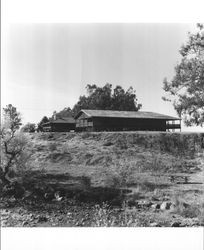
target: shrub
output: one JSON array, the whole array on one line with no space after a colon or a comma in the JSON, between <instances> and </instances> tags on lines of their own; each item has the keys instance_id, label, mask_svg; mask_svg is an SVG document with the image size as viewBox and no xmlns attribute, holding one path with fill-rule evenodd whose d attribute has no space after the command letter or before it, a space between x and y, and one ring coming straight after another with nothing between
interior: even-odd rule
<instances>
[{"instance_id":1,"label":"shrub","mask_svg":"<svg viewBox=\"0 0 204 250\"><path fill-rule=\"evenodd\" d=\"M109 206L105 203L103 203L102 206L96 205L94 208L94 213L93 217L92 226L103 227L120 226L124 227L133 226L138 226L138 222L137 217L135 213L127 213L126 210L126 203L123 204L122 212L119 212L119 213L115 211Z\"/></svg>"},{"instance_id":2,"label":"shrub","mask_svg":"<svg viewBox=\"0 0 204 250\"><path fill-rule=\"evenodd\" d=\"M116 165L116 164L113 166L106 166L104 172L104 180L106 185L112 187L119 188L123 187L127 187L128 183L130 183L132 179L134 169L132 165L127 162L122 162L124 161L120 162Z\"/></svg>"},{"instance_id":3,"label":"shrub","mask_svg":"<svg viewBox=\"0 0 204 250\"><path fill-rule=\"evenodd\" d=\"M102 206L96 205L95 206L93 210L93 219L92 226L101 227L107 227L114 226L115 222L116 222L116 218L112 215L112 211L110 207L105 203L103 203Z\"/></svg>"},{"instance_id":4,"label":"shrub","mask_svg":"<svg viewBox=\"0 0 204 250\"><path fill-rule=\"evenodd\" d=\"M36 131L36 125L33 123L28 123L24 125L21 129L22 132L33 133Z\"/></svg>"},{"instance_id":5,"label":"shrub","mask_svg":"<svg viewBox=\"0 0 204 250\"><path fill-rule=\"evenodd\" d=\"M196 205L197 204L186 204L188 203L184 202L184 199L183 199L177 195L174 195L174 199L173 197L174 202L174 206L173 213L175 213L181 215L182 217L189 218L199 218L200 222L200 223L204 223L204 203Z\"/></svg>"}]
</instances>

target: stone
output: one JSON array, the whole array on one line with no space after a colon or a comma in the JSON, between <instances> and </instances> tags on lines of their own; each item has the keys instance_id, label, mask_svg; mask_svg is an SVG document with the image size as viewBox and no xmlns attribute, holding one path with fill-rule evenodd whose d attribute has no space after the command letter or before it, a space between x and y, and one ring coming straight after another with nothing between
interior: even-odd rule
<instances>
[{"instance_id":1,"label":"stone","mask_svg":"<svg viewBox=\"0 0 204 250\"><path fill-rule=\"evenodd\" d=\"M24 226L28 225L28 222L26 221L25 220L22 224L22 226Z\"/></svg>"},{"instance_id":2,"label":"stone","mask_svg":"<svg viewBox=\"0 0 204 250\"><path fill-rule=\"evenodd\" d=\"M160 204L153 204L151 207L154 209L160 209Z\"/></svg>"},{"instance_id":3,"label":"stone","mask_svg":"<svg viewBox=\"0 0 204 250\"><path fill-rule=\"evenodd\" d=\"M171 206L171 202L166 202L166 201L162 203L160 207L161 210L169 210Z\"/></svg>"},{"instance_id":4,"label":"stone","mask_svg":"<svg viewBox=\"0 0 204 250\"><path fill-rule=\"evenodd\" d=\"M38 223L43 222L47 222L48 221L47 217L43 216L39 216L37 222L40 222Z\"/></svg>"},{"instance_id":5,"label":"stone","mask_svg":"<svg viewBox=\"0 0 204 250\"><path fill-rule=\"evenodd\" d=\"M147 200L142 201L138 202L138 206L141 207L151 207L152 204L153 203Z\"/></svg>"},{"instance_id":6,"label":"stone","mask_svg":"<svg viewBox=\"0 0 204 250\"><path fill-rule=\"evenodd\" d=\"M185 208L189 208L190 206L190 204L183 202L183 207Z\"/></svg>"},{"instance_id":7,"label":"stone","mask_svg":"<svg viewBox=\"0 0 204 250\"><path fill-rule=\"evenodd\" d=\"M182 222L173 222L171 225L171 227L180 227L181 223Z\"/></svg>"},{"instance_id":8,"label":"stone","mask_svg":"<svg viewBox=\"0 0 204 250\"><path fill-rule=\"evenodd\" d=\"M155 222L149 224L151 225L149 226L154 227L161 227L161 225Z\"/></svg>"}]
</instances>

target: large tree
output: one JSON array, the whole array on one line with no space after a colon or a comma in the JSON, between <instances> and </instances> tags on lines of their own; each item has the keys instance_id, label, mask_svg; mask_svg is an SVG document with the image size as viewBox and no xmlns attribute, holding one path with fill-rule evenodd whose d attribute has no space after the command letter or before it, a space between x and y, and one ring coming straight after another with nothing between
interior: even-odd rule
<instances>
[{"instance_id":1,"label":"large tree","mask_svg":"<svg viewBox=\"0 0 204 250\"><path fill-rule=\"evenodd\" d=\"M72 110L74 114L77 114L80 110L81 109L91 109L112 110L134 111L138 111L141 107L141 104L138 104L135 91L131 86L126 92L121 86L117 86L112 91L112 85L107 83L106 85L102 87L98 87L97 85L87 85L86 87L87 93L86 97L85 95L79 97L79 101L75 105Z\"/></svg>"},{"instance_id":2,"label":"large tree","mask_svg":"<svg viewBox=\"0 0 204 250\"><path fill-rule=\"evenodd\" d=\"M184 121L187 126L196 125L204 126L204 27L201 23L196 26L198 30L195 34L189 33L188 41L181 47L180 52L182 57L181 61L175 68L175 75L171 81L169 81L165 78L163 82L163 88L167 94L163 99L169 101L173 101L174 107L178 114Z\"/></svg>"}]
</instances>

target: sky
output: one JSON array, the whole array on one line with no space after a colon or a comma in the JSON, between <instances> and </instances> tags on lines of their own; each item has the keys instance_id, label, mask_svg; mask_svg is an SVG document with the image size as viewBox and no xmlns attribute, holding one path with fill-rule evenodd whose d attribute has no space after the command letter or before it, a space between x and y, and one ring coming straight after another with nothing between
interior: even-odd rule
<instances>
[{"instance_id":1,"label":"sky","mask_svg":"<svg viewBox=\"0 0 204 250\"><path fill-rule=\"evenodd\" d=\"M86 94L85 88L86 84L96 84L101 87L107 83L113 84L113 89L116 85L120 85L126 90L131 86L135 89L138 100L142 105L141 111L150 111L168 115L177 116L172 104L162 100L163 95L162 84L164 78L171 80L174 74L174 68L181 58L179 51L181 45L187 41L187 35L189 31L193 32L196 28L196 24L176 23L111 23L74 23L15 23L7 26L3 34L2 53L3 68L2 73L2 106L12 103L22 113L23 123L30 122L39 122L44 115L51 116L54 110L59 111L66 107L73 107L80 95ZM182 126L184 131L199 131L203 129L194 127L189 129Z\"/></svg>"}]
</instances>

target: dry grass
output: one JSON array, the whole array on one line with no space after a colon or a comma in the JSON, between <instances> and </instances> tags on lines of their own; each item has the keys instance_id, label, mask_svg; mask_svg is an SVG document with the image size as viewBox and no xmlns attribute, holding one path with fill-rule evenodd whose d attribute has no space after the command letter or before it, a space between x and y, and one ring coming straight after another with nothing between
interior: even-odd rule
<instances>
[{"instance_id":1,"label":"dry grass","mask_svg":"<svg viewBox=\"0 0 204 250\"><path fill-rule=\"evenodd\" d=\"M43 175L47 177L42 179L41 186L52 184L52 188L56 189L56 187L66 190L68 198L73 198L80 202L93 202L100 205L93 208L94 218L92 226L106 226L119 225L123 226L148 225L146 221L141 222L144 217L141 213L125 213L125 208L122 213L115 214L110 205L119 206L126 200L130 206L135 206L139 200L144 201L150 200L154 203L161 203L167 200L175 204L175 214L185 218L198 218L202 221L204 208L202 203L203 189L203 184L198 184L203 182L204 164L204 135L202 134L140 133L127 132L123 133L41 133L33 135L31 140L32 146L29 150L33 153L31 158L32 169L40 172L43 168ZM192 183L186 185L182 184L170 183L168 176L171 174L189 175ZM170 218L162 212L156 213L149 210L145 212L152 218ZM184 203L190 204L190 206L184 207ZM124 194L124 190L132 192ZM184 196L180 193L183 192Z\"/></svg>"}]
</instances>

